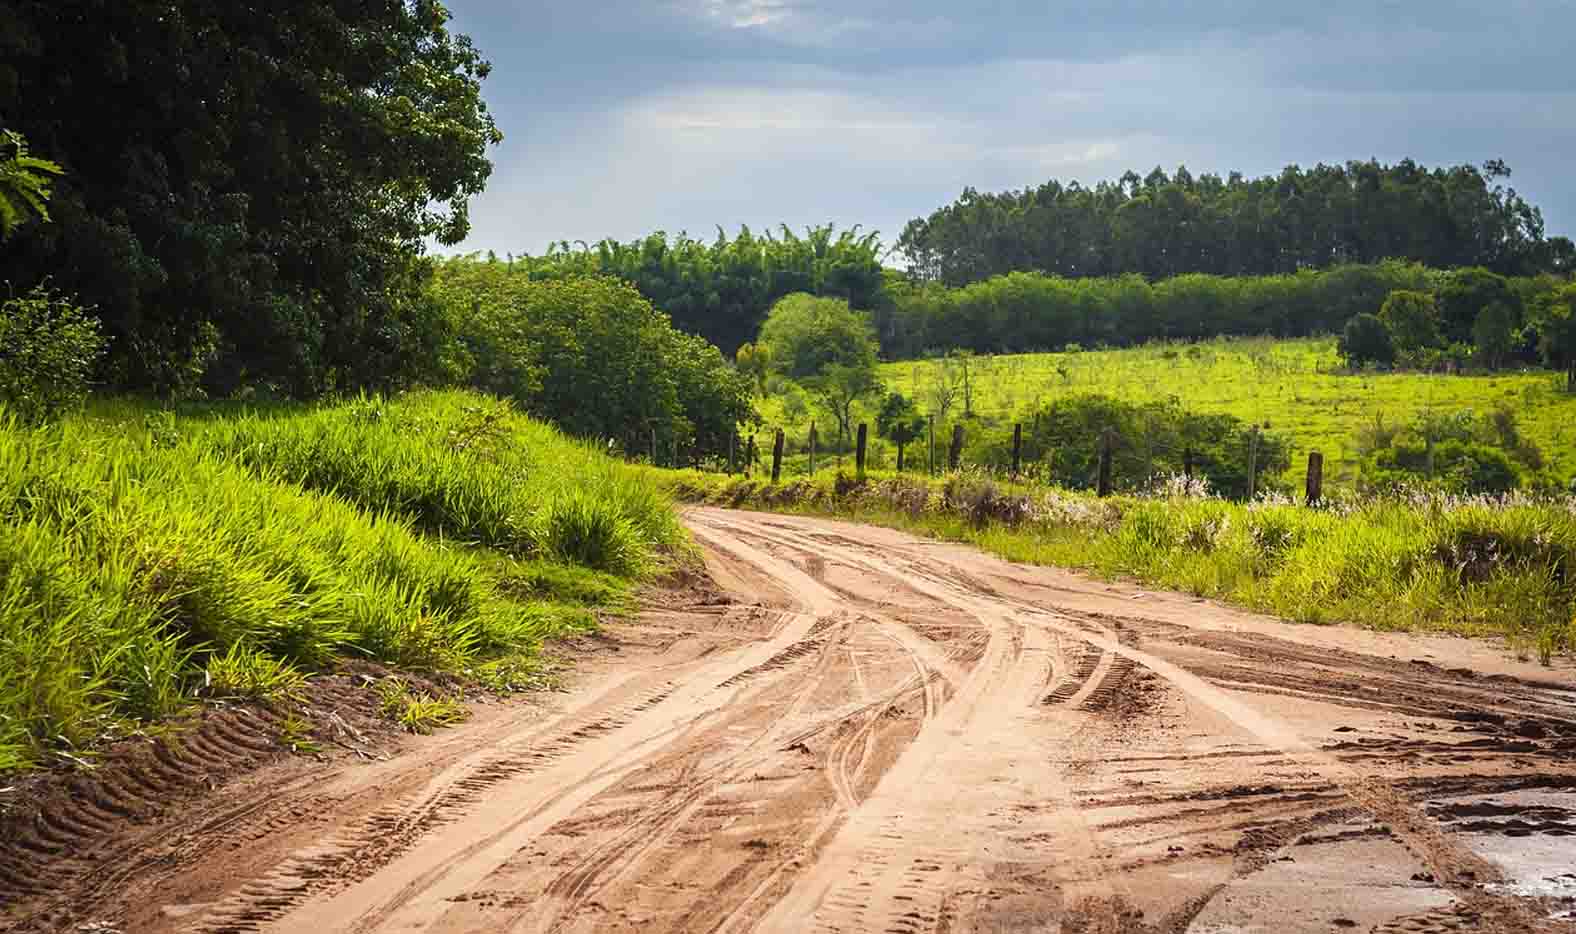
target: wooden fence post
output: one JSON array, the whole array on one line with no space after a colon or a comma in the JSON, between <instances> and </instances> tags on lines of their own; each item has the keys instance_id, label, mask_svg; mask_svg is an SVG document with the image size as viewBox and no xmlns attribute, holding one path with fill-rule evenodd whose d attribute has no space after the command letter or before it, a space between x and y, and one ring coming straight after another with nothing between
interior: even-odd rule
<instances>
[{"instance_id":1,"label":"wooden fence post","mask_svg":"<svg viewBox=\"0 0 1576 934\"><path fill-rule=\"evenodd\" d=\"M1322 497L1322 474L1323 458L1321 453L1317 451L1310 451L1308 459L1306 486L1306 504L1311 507L1318 505Z\"/></svg>"},{"instance_id":2,"label":"wooden fence post","mask_svg":"<svg viewBox=\"0 0 1576 934\"><path fill-rule=\"evenodd\" d=\"M817 441L816 424L812 421L810 426L808 443L809 449L809 469L812 476L815 472L815 464Z\"/></svg>"},{"instance_id":3,"label":"wooden fence post","mask_svg":"<svg viewBox=\"0 0 1576 934\"><path fill-rule=\"evenodd\" d=\"M1183 454L1183 468L1184 476L1189 479L1193 478L1194 466L1194 455L1191 448L1185 448Z\"/></svg>"},{"instance_id":4,"label":"wooden fence post","mask_svg":"<svg viewBox=\"0 0 1576 934\"><path fill-rule=\"evenodd\" d=\"M858 426L857 430L856 453L856 469L858 477L862 479L865 473L868 427L866 423L861 422Z\"/></svg>"},{"instance_id":5,"label":"wooden fence post","mask_svg":"<svg viewBox=\"0 0 1576 934\"><path fill-rule=\"evenodd\" d=\"M948 454L948 469L953 472L959 469L964 440L964 430L962 424L955 424Z\"/></svg>"},{"instance_id":6,"label":"wooden fence post","mask_svg":"<svg viewBox=\"0 0 1576 934\"><path fill-rule=\"evenodd\" d=\"M1102 497L1110 496L1112 484L1112 444L1111 431L1108 427L1102 432L1099 450L1097 482L1097 496Z\"/></svg>"},{"instance_id":7,"label":"wooden fence post","mask_svg":"<svg viewBox=\"0 0 1576 934\"><path fill-rule=\"evenodd\" d=\"M1017 422L1014 426L1012 457L1012 476L1015 480L1020 475L1021 469L1022 431L1022 424Z\"/></svg>"},{"instance_id":8,"label":"wooden fence post","mask_svg":"<svg viewBox=\"0 0 1576 934\"><path fill-rule=\"evenodd\" d=\"M779 482L781 471L781 465L783 454L785 437L783 429L776 429L773 451L771 483L775 485Z\"/></svg>"},{"instance_id":9,"label":"wooden fence post","mask_svg":"<svg viewBox=\"0 0 1576 934\"><path fill-rule=\"evenodd\" d=\"M906 444L901 442L897 442L897 449L896 470L900 475L904 469L904 457Z\"/></svg>"},{"instance_id":10,"label":"wooden fence post","mask_svg":"<svg viewBox=\"0 0 1576 934\"><path fill-rule=\"evenodd\" d=\"M1248 493L1247 498L1250 502L1256 497L1256 490L1257 459L1259 442L1259 432L1258 427L1254 426L1250 433L1249 440L1248 467Z\"/></svg>"}]
</instances>

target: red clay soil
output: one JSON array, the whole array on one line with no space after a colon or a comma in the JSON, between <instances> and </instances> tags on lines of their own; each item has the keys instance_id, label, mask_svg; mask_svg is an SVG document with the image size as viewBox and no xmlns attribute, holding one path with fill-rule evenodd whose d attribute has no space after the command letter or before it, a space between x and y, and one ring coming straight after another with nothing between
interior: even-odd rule
<instances>
[{"instance_id":1,"label":"red clay soil","mask_svg":"<svg viewBox=\"0 0 1576 934\"><path fill-rule=\"evenodd\" d=\"M96 772L31 793L32 810L12 815L0 851L0 931L869 931L906 933L982 931L1569 931L1576 900L1576 680L1570 667L1527 666L1487 643L1286 624L1204 602L1022 566L895 532L823 520L697 509L687 519L706 550L712 585L656 595L648 612L585 643L571 691L481 708L471 722L428 738L401 740L345 717L349 747L325 762L280 755L268 712L217 712L175 741L135 744ZM367 718L366 691L346 676L343 709Z\"/></svg>"}]
</instances>

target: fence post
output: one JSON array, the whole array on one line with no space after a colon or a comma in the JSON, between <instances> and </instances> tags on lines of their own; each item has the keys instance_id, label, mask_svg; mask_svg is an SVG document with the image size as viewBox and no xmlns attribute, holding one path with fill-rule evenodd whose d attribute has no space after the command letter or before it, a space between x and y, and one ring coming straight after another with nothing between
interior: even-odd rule
<instances>
[{"instance_id":1,"label":"fence post","mask_svg":"<svg viewBox=\"0 0 1576 934\"><path fill-rule=\"evenodd\" d=\"M1102 498L1110 495L1112 483L1112 444L1111 431L1108 427L1102 432L1099 451L1097 485L1097 495Z\"/></svg>"},{"instance_id":2,"label":"fence post","mask_svg":"<svg viewBox=\"0 0 1576 934\"><path fill-rule=\"evenodd\" d=\"M753 470L758 458L758 451L755 440L755 435L752 433L748 438L745 452L746 460L744 473L747 478L753 476Z\"/></svg>"},{"instance_id":3,"label":"fence post","mask_svg":"<svg viewBox=\"0 0 1576 934\"><path fill-rule=\"evenodd\" d=\"M900 475L904 469L904 457L906 444L897 441L897 449L896 470Z\"/></svg>"},{"instance_id":4,"label":"fence post","mask_svg":"<svg viewBox=\"0 0 1576 934\"><path fill-rule=\"evenodd\" d=\"M1306 503L1309 507L1318 505L1322 497L1322 474L1323 458L1321 453L1317 451L1310 451L1308 459L1306 486Z\"/></svg>"},{"instance_id":5,"label":"fence post","mask_svg":"<svg viewBox=\"0 0 1576 934\"><path fill-rule=\"evenodd\" d=\"M650 452L651 462L653 466L658 466L657 432L655 427L651 427L651 433Z\"/></svg>"},{"instance_id":6,"label":"fence post","mask_svg":"<svg viewBox=\"0 0 1576 934\"><path fill-rule=\"evenodd\" d=\"M1021 467L1022 433L1022 427L1021 423L1015 423L1014 427L1012 457L1012 476L1015 480L1020 475Z\"/></svg>"},{"instance_id":7,"label":"fence post","mask_svg":"<svg viewBox=\"0 0 1576 934\"><path fill-rule=\"evenodd\" d=\"M1194 466L1194 455L1191 448L1185 448L1183 454L1183 468L1184 476L1189 479L1193 478Z\"/></svg>"},{"instance_id":8,"label":"fence post","mask_svg":"<svg viewBox=\"0 0 1576 934\"><path fill-rule=\"evenodd\" d=\"M928 417L929 427L929 444L927 464L927 474L931 476L935 476L936 456L935 423L935 415L931 413Z\"/></svg>"},{"instance_id":9,"label":"fence post","mask_svg":"<svg viewBox=\"0 0 1576 934\"><path fill-rule=\"evenodd\" d=\"M785 438L783 428L776 429L773 451L771 484L776 485L779 481L780 477Z\"/></svg>"},{"instance_id":10,"label":"fence post","mask_svg":"<svg viewBox=\"0 0 1576 934\"><path fill-rule=\"evenodd\" d=\"M857 431L856 454L856 469L858 477L862 479L865 473L868 428L866 423L861 422L858 426Z\"/></svg>"},{"instance_id":11,"label":"fence post","mask_svg":"<svg viewBox=\"0 0 1576 934\"><path fill-rule=\"evenodd\" d=\"M813 420L810 426L808 443L809 447L809 469L812 476L815 472L815 464L817 440L816 426Z\"/></svg>"},{"instance_id":12,"label":"fence post","mask_svg":"<svg viewBox=\"0 0 1576 934\"><path fill-rule=\"evenodd\" d=\"M955 424L948 454L948 469L952 471L959 469L964 439L964 430L962 424Z\"/></svg>"},{"instance_id":13,"label":"fence post","mask_svg":"<svg viewBox=\"0 0 1576 934\"><path fill-rule=\"evenodd\" d=\"M1257 462L1259 439L1259 432L1258 427L1254 426L1250 433L1249 440L1248 469L1248 500L1252 501L1256 495L1256 484Z\"/></svg>"}]
</instances>

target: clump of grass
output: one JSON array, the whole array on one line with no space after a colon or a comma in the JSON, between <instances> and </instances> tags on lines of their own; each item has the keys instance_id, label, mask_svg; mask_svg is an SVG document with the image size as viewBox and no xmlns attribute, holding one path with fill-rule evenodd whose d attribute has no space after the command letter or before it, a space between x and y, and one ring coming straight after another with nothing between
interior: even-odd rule
<instances>
[{"instance_id":1,"label":"clump of grass","mask_svg":"<svg viewBox=\"0 0 1576 934\"><path fill-rule=\"evenodd\" d=\"M395 722L408 732L425 735L437 729L455 725L469 718L469 710L458 698L413 691L405 681L391 677L377 684L381 714Z\"/></svg>"},{"instance_id":2,"label":"clump of grass","mask_svg":"<svg viewBox=\"0 0 1576 934\"><path fill-rule=\"evenodd\" d=\"M305 676L347 655L428 672L478 671L497 658L531 658L546 638L595 626L590 606L624 606L634 580L660 568L659 549L682 550L684 539L668 499L623 465L479 396L453 393L315 407L279 407L262 416L214 405L180 416L125 403L104 404L49 428L28 429L0 415L0 770L36 764L52 749L84 749L125 721L171 716L201 696L288 697ZM553 503L589 503L579 521Z\"/></svg>"},{"instance_id":3,"label":"clump of grass","mask_svg":"<svg viewBox=\"0 0 1576 934\"><path fill-rule=\"evenodd\" d=\"M298 697L305 684L305 676L285 661L243 644L235 644L225 654L210 656L204 674L204 693L210 696L272 700Z\"/></svg>"},{"instance_id":4,"label":"clump of grass","mask_svg":"<svg viewBox=\"0 0 1576 934\"><path fill-rule=\"evenodd\" d=\"M393 402L369 400L299 412L214 420L204 425L203 442L266 476L336 495L371 510L405 519L424 532L504 550L517 556L557 558L626 577L654 573L659 549L681 549L686 540L666 496L642 481L632 468L610 459L593 445L566 438L552 428L514 413L505 402L457 392L416 393Z\"/></svg>"}]
</instances>

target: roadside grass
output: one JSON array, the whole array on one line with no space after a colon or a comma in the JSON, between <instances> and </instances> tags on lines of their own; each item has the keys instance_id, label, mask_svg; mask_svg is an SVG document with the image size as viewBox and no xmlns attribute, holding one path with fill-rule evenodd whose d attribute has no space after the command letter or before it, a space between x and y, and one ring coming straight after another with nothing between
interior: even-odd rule
<instances>
[{"instance_id":1,"label":"roadside grass","mask_svg":"<svg viewBox=\"0 0 1576 934\"><path fill-rule=\"evenodd\" d=\"M288 698L311 671L332 668L340 658L364 658L412 671L465 675L497 690L534 686L544 679L538 651L545 639L594 627L597 612L628 608L634 582L659 572L689 547L667 498L631 469L479 395L438 393L251 413L212 405L169 414L128 402L104 403L50 428L26 429L0 414L0 771L44 764L57 752L75 754L139 724L170 717L201 697ZM427 698L409 726L447 721L438 698Z\"/></svg>"},{"instance_id":2,"label":"roadside grass","mask_svg":"<svg viewBox=\"0 0 1576 934\"><path fill-rule=\"evenodd\" d=\"M686 471L655 471L657 480L682 501L841 517L890 526L941 539L969 543L1014 562L1071 568L1216 599L1302 623L1348 622L1376 629L1502 636L1521 655L1536 655L1547 665L1556 654L1576 652L1576 500L1493 499L1418 494L1410 497L1337 500L1318 510L1282 502L1235 503L1176 492L1101 500L1088 494L1007 484L970 471L932 480L922 476L871 473L863 483L829 470L774 486L759 479Z\"/></svg>"},{"instance_id":3,"label":"roadside grass","mask_svg":"<svg viewBox=\"0 0 1576 934\"><path fill-rule=\"evenodd\" d=\"M1557 477L1576 476L1576 395L1561 391L1561 374L1537 370L1471 375L1366 372L1355 374L1342 370L1333 339L1219 338L1198 343L1156 342L1129 349L972 357L970 370L977 421L967 429L972 436L982 431L1011 432L1011 422L1025 411L1063 397L1095 392L1132 402L1161 401L1175 396L1186 409L1208 414L1228 414L1290 435L1300 453L1318 449L1325 455L1328 483L1350 487L1359 467L1358 433L1378 420L1401 427L1423 412L1447 413L1470 409L1485 414L1501 404L1514 409L1524 433L1539 445ZM824 452L832 435L826 415L807 403L777 394L759 400L757 406L769 428L786 427L791 452L784 472L798 474L808 470L802 450L811 418L817 419ZM879 372L887 388L912 398L922 413L934 412L932 394L941 366L935 359L884 363ZM890 467L895 457L889 442L872 438L877 464ZM1295 456L1284 480L1298 483L1303 460ZM956 419L964 409L960 391L948 418ZM925 462L922 444L910 446L909 455ZM875 406L859 416L874 425ZM762 447L769 457L769 436Z\"/></svg>"}]
</instances>

